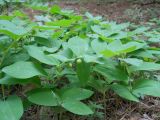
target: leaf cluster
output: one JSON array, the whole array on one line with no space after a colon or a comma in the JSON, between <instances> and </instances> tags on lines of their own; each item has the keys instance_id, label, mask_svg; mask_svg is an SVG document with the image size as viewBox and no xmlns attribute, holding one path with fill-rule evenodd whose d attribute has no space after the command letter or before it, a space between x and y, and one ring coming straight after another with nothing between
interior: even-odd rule
<instances>
[{"instance_id":1,"label":"leaf cluster","mask_svg":"<svg viewBox=\"0 0 160 120\"><path fill-rule=\"evenodd\" d=\"M130 23L125 23L117 24L116 22L106 21L100 16L95 17L89 13L87 13L83 16L77 14L70 10L63 10L58 6L53 6L53 7L45 9L44 14L45 15L35 16L35 22L31 21L27 15L19 11L13 11L13 14L9 16L1 15L0 18L0 84L2 88L3 97L0 103L0 119L3 120L19 120L23 113L23 104L27 101L37 105L54 107L60 107L67 111L80 115L89 115L94 113L94 111L90 105L87 105L89 99L93 94L98 92L103 95L109 90L113 91L121 97L128 100L138 102L146 95L160 97L160 83L155 76L155 72L160 70L160 49L155 46L151 46L150 37L145 35L151 32L148 27L142 26L132 29ZM31 89L23 91L24 98L19 97L15 94L6 95L4 90L10 86L14 86L18 84L22 86L31 85L35 85ZM144 40L144 36L148 39Z\"/></svg>"}]
</instances>

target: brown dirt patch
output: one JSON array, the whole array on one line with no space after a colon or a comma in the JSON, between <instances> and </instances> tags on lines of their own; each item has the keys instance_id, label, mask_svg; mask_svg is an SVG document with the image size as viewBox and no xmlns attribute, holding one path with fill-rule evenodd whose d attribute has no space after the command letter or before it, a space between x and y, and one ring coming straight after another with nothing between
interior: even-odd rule
<instances>
[{"instance_id":1,"label":"brown dirt patch","mask_svg":"<svg viewBox=\"0 0 160 120\"><path fill-rule=\"evenodd\" d=\"M110 20L113 20L119 22L133 22L137 23L141 22L145 22L152 18L156 17L160 17L160 12L157 11L160 10L160 4L146 4L146 5L123 1L110 3L104 2L92 2L94 1L86 2L81 2L83 3L75 2L77 3L71 2L63 2L63 1L58 4L63 8L67 8L74 9L75 11L83 13L84 12L89 11L89 12L94 14L95 15L100 15L105 17Z\"/></svg>"}]
</instances>

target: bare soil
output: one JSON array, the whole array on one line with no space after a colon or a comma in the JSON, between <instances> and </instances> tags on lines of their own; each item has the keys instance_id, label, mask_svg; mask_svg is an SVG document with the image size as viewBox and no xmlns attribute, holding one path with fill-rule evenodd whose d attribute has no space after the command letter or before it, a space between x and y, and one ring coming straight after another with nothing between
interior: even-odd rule
<instances>
[{"instance_id":1,"label":"bare soil","mask_svg":"<svg viewBox=\"0 0 160 120\"><path fill-rule=\"evenodd\" d=\"M110 20L113 20L119 22L133 22L138 23L145 22L151 19L156 18L160 18L160 11L159 13L160 8L160 4L156 3L155 4L151 3L145 4L134 3L132 0L132 2L128 2L124 0L122 1L120 0L116 2L110 3L103 1L105 2L101 2L91 1L90 0L87 2L63 2L63 1L59 3L60 6L64 8L68 8L73 9L78 12L82 13L88 11L91 13L93 13L95 15L100 15L105 17Z\"/></svg>"}]
</instances>

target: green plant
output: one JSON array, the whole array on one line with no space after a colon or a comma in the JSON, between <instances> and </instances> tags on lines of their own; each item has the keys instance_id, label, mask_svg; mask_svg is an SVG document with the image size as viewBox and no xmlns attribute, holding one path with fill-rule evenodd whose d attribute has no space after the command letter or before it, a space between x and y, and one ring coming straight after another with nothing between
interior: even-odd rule
<instances>
[{"instance_id":1,"label":"green plant","mask_svg":"<svg viewBox=\"0 0 160 120\"><path fill-rule=\"evenodd\" d=\"M2 92L2 99L0 102L0 120L19 120L23 113L23 104L27 101L37 105L46 106L64 109L59 111L59 116L62 116L64 110L80 115L89 115L94 113L93 104L91 106L87 105L88 99L96 92L102 93L104 101L106 98L106 93L109 89L113 91L123 98L132 101L138 102L145 95L160 97L160 83L157 79L153 77L153 72L160 70L160 49L155 47L151 47L149 41L145 41L140 37L149 29L146 27L139 27L133 30L129 30L129 23L117 24L114 22L104 21L102 17L95 17L88 13L84 16L78 15L69 10L63 10L58 6L54 6L44 11L45 15L40 17L43 18L46 14L48 19L35 19L39 22L31 22L27 16L15 17L15 15L6 16L4 15L0 17L0 81ZM23 91L23 97L19 97L13 93L6 94L6 91L11 89L16 84L23 86L29 84L35 85L28 90Z\"/></svg>"},{"instance_id":2,"label":"green plant","mask_svg":"<svg viewBox=\"0 0 160 120\"><path fill-rule=\"evenodd\" d=\"M11 12L13 8L14 10L14 7L20 5L26 1L24 0L0 0L0 13L5 14L9 14L10 10Z\"/></svg>"}]
</instances>

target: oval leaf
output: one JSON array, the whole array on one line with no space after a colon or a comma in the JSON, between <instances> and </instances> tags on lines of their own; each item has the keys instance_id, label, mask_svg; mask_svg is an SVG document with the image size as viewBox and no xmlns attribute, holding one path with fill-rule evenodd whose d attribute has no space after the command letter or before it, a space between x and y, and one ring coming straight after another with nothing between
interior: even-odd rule
<instances>
[{"instance_id":1,"label":"oval leaf","mask_svg":"<svg viewBox=\"0 0 160 120\"><path fill-rule=\"evenodd\" d=\"M10 76L15 77L13 78L25 79L40 75L44 75L45 73L41 67L37 64L35 64L31 62L19 61L21 62L17 62L13 64L2 69L2 71Z\"/></svg>"},{"instance_id":2,"label":"oval leaf","mask_svg":"<svg viewBox=\"0 0 160 120\"><path fill-rule=\"evenodd\" d=\"M57 106L58 104L58 97L52 90L48 89L37 89L30 91L28 94L28 99L29 101L38 105L51 106Z\"/></svg>"},{"instance_id":3,"label":"oval leaf","mask_svg":"<svg viewBox=\"0 0 160 120\"><path fill-rule=\"evenodd\" d=\"M131 65L138 66L143 63L143 60L142 60L135 58L128 58L124 59L120 59L120 60L125 62Z\"/></svg>"},{"instance_id":4,"label":"oval leaf","mask_svg":"<svg viewBox=\"0 0 160 120\"><path fill-rule=\"evenodd\" d=\"M87 41L86 41L79 37L74 37L70 39L69 38L68 45L68 46L73 52L76 56L80 56L84 55L84 54L88 49L88 45Z\"/></svg>"},{"instance_id":5,"label":"oval leaf","mask_svg":"<svg viewBox=\"0 0 160 120\"><path fill-rule=\"evenodd\" d=\"M66 102L65 100L62 104L62 108L63 107L67 110L75 114L82 115L86 115L93 114L93 112L88 106L83 103L79 101L66 100Z\"/></svg>"},{"instance_id":6,"label":"oval leaf","mask_svg":"<svg viewBox=\"0 0 160 120\"><path fill-rule=\"evenodd\" d=\"M133 87L133 94L135 94L135 95L140 97L140 95L148 95L156 97L160 97L160 82L152 80L139 80L135 81L135 83Z\"/></svg>"},{"instance_id":7,"label":"oval leaf","mask_svg":"<svg viewBox=\"0 0 160 120\"><path fill-rule=\"evenodd\" d=\"M45 55L41 48L38 47L33 45L29 45L31 46L26 46L26 48L30 56L34 58L43 63L50 65L58 65L58 63L59 63L57 59L56 60L53 56L49 56Z\"/></svg>"},{"instance_id":8,"label":"oval leaf","mask_svg":"<svg viewBox=\"0 0 160 120\"><path fill-rule=\"evenodd\" d=\"M74 100L83 100L87 98L88 98L93 95L93 92L89 90L80 88L71 88L67 89L64 89L61 91L62 95L61 96L62 100L71 100L69 99Z\"/></svg>"},{"instance_id":9,"label":"oval leaf","mask_svg":"<svg viewBox=\"0 0 160 120\"><path fill-rule=\"evenodd\" d=\"M122 85L117 84L113 84L111 87L111 89L113 89L115 93L116 93L121 97L126 99L129 100L137 102L139 102L139 100L130 92L128 88Z\"/></svg>"},{"instance_id":10,"label":"oval leaf","mask_svg":"<svg viewBox=\"0 0 160 120\"><path fill-rule=\"evenodd\" d=\"M0 104L0 109L1 107L0 112L0 120L20 120L21 117L23 113L23 107L22 102L20 98L16 96L10 96L6 101L2 101L1 99Z\"/></svg>"},{"instance_id":11,"label":"oval leaf","mask_svg":"<svg viewBox=\"0 0 160 120\"><path fill-rule=\"evenodd\" d=\"M98 54L105 50L106 48L107 50L107 43L103 41L101 41L97 39L96 39L91 42L91 46L95 53L96 52Z\"/></svg>"},{"instance_id":12,"label":"oval leaf","mask_svg":"<svg viewBox=\"0 0 160 120\"><path fill-rule=\"evenodd\" d=\"M136 71L144 71L142 70L151 71L155 71L160 70L160 64L152 62L144 62L138 66L130 66L129 69L131 72Z\"/></svg>"},{"instance_id":13,"label":"oval leaf","mask_svg":"<svg viewBox=\"0 0 160 120\"><path fill-rule=\"evenodd\" d=\"M81 85L81 86L85 86L88 81L90 80L90 64L85 62L83 59L81 63L77 63L77 73L79 80L79 81Z\"/></svg>"},{"instance_id":14,"label":"oval leaf","mask_svg":"<svg viewBox=\"0 0 160 120\"><path fill-rule=\"evenodd\" d=\"M13 78L7 75L5 76L4 77L0 79L0 84L5 85L9 85L22 84L34 83L38 85L40 85L40 79L37 77L26 79L21 79Z\"/></svg>"}]
</instances>

